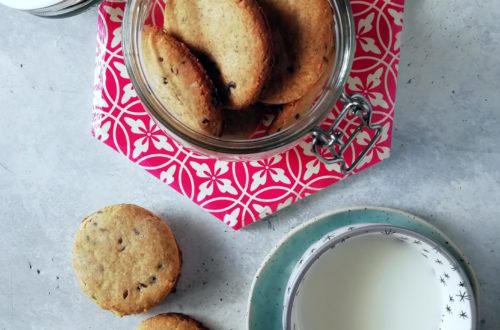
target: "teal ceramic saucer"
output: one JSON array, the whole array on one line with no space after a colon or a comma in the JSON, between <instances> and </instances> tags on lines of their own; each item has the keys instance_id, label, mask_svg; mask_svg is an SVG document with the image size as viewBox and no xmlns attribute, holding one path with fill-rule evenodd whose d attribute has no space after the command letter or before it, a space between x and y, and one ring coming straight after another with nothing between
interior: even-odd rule
<instances>
[{"instance_id":1,"label":"teal ceramic saucer","mask_svg":"<svg viewBox=\"0 0 500 330\"><path fill-rule=\"evenodd\" d=\"M478 296L477 281L469 264L456 246L440 231L419 217L402 211L385 208L355 208L341 210L318 217L300 226L294 230L270 253L257 273L251 291L248 314L248 330L283 330L283 305L286 286L293 269L304 253L309 247L328 233L342 227L358 224L382 223L398 226L415 232L437 243L457 260L465 271L470 281L476 296Z\"/></svg>"}]
</instances>

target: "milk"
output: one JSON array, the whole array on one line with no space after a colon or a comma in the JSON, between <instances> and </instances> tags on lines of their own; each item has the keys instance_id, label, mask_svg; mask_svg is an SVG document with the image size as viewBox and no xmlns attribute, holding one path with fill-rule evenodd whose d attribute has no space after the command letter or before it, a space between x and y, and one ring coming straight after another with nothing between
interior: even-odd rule
<instances>
[{"instance_id":1,"label":"milk","mask_svg":"<svg viewBox=\"0 0 500 330\"><path fill-rule=\"evenodd\" d=\"M0 0L0 4L17 9L26 10L30 10L43 8L62 2L62 0ZM73 2L77 3L80 1L74 1Z\"/></svg>"},{"instance_id":2,"label":"milk","mask_svg":"<svg viewBox=\"0 0 500 330\"><path fill-rule=\"evenodd\" d=\"M293 306L293 319L297 325L296 330L439 330L442 303L439 284L428 260L424 258L414 244L399 242L389 237L378 234L373 234L351 239L326 252L312 266L304 278Z\"/></svg>"}]
</instances>

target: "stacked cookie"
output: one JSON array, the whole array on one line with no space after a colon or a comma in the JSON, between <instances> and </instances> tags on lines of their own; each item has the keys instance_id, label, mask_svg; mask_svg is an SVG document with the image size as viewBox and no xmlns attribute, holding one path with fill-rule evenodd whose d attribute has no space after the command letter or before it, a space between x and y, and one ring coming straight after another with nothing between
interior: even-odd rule
<instances>
[{"instance_id":1,"label":"stacked cookie","mask_svg":"<svg viewBox=\"0 0 500 330\"><path fill-rule=\"evenodd\" d=\"M335 42L333 15L330 0L166 0L163 30L146 26L143 32L142 51L148 80L158 96L173 116L192 129L208 135L241 138L247 138L260 121L247 119L258 118L264 110L275 109L276 117L268 131L272 135L298 120L311 106L324 85L334 61ZM234 118L241 118L239 126Z\"/></svg>"},{"instance_id":2,"label":"stacked cookie","mask_svg":"<svg viewBox=\"0 0 500 330\"><path fill-rule=\"evenodd\" d=\"M123 204L106 207L90 215L83 220L73 245L73 266L82 290L103 309L109 310L120 316L144 312L161 302L175 287L180 276L182 263L180 249L172 232L168 225L150 211L135 205ZM162 314L143 322L139 329L184 329L188 330L205 329L200 323L179 314Z\"/></svg>"}]
</instances>

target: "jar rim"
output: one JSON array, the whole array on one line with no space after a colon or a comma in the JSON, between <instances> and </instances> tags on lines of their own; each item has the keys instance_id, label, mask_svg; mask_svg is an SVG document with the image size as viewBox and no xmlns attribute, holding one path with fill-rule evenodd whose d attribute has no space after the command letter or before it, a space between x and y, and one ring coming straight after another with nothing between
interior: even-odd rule
<instances>
[{"instance_id":1,"label":"jar rim","mask_svg":"<svg viewBox=\"0 0 500 330\"><path fill-rule=\"evenodd\" d=\"M196 131L188 127L177 119L165 106L155 94L154 90L148 83L143 62L141 48L141 35L146 15L154 2L149 0L128 0L123 19L123 38L122 43L125 62L129 75L136 92L147 111L161 128L190 147L206 155L229 156L259 155L269 151L280 150L288 147L297 142L325 119L337 103L344 89L353 62L355 42L353 15L349 0L329 0L334 15L335 55L335 62L326 85L314 106L297 122L277 133L259 138L243 140L226 139L207 135Z\"/></svg>"}]
</instances>

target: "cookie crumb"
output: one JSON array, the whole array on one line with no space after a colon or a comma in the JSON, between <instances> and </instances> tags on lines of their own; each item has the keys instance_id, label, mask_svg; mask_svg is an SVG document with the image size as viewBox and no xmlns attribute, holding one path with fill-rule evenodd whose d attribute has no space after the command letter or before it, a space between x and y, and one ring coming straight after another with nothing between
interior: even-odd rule
<instances>
[{"instance_id":1,"label":"cookie crumb","mask_svg":"<svg viewBox=\"0 0 500 330\"><path fill-rule=\"evenodd\" d=\"M232 89L236 89L237 87L237 86L236 82L232 81L230 81L227 85L226 87L227 93L230 93Z\"/></svg>"}]
</instances>

